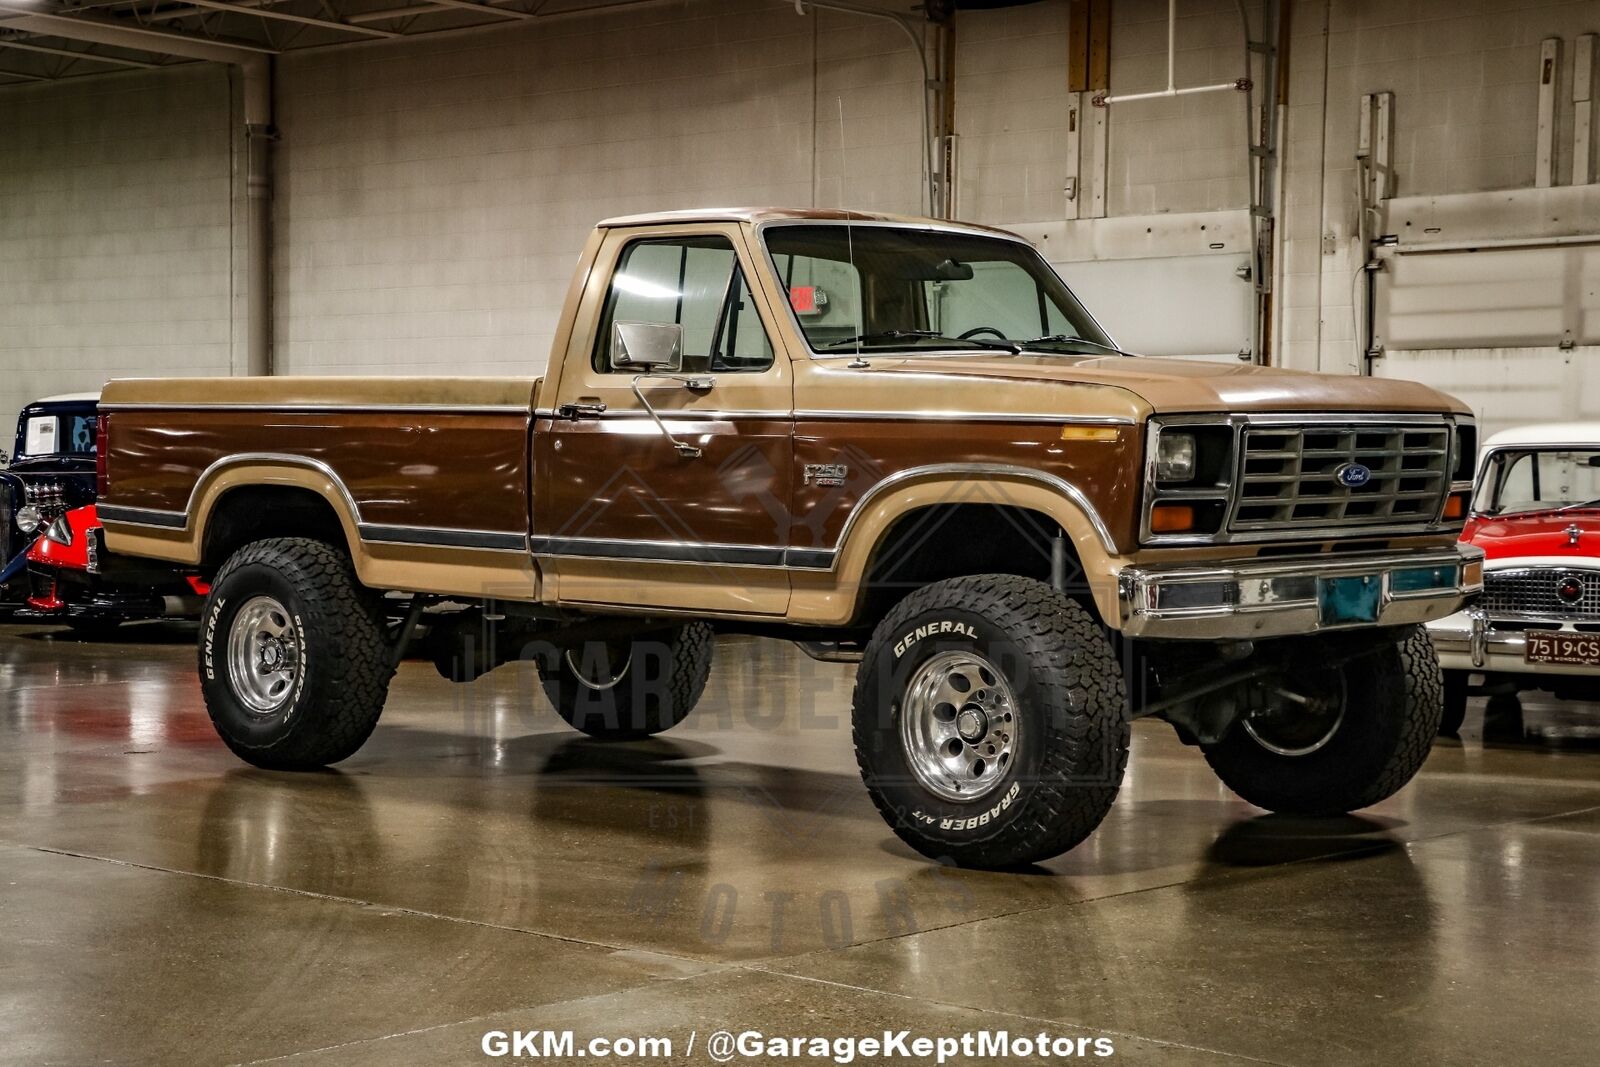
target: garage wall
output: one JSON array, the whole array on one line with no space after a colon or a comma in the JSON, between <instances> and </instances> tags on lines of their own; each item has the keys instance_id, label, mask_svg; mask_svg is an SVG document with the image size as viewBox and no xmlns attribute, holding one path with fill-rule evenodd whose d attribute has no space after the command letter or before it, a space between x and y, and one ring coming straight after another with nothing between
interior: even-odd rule
<instances>
[{"instance_id":1,"label":"garage wall","mask_svg":"<svg viewBox=\"0 0 1600 1067\"><path fill-rule=\"evenodd\" d=\"M287 55L279 62L276 226L278 370L289 373L531 373L540 369L571 265L593 219L624 212L725 203L841 204L906 212L921 209L921 70L894 26L841 14L805 14L772 0L688 0L659 8L426 41ZM229 89L222 70L197 67L0 91L0 422L25 398L131 373L226 373L235 366L228 339ZM1067 0L957 15L959 214L1027 232L1130 348L1231 360L1249 335L1250 287L1235 275L1248 258L1243 96L1231 92L1115 105L1108 112L1105 219L1079 219L1096 160L1086 142L1077 203L1067 200ZM1292 0L1275 347L1278 363L1302 369L1358 370L1355 134L1361 93L1396 93L1395 191L1410 203L1434 203L1532 184L1539 39L1564 39L1557 112L1560 183L1570 171L1572 39L1600 29L1600 7L1588 2L1446 0ZM1548 338L1529 334L1451 348L1390 349L1382 374L1414 373L1493 405L1477 378L1486 344L1507 375L1550 354ZM1180 0L1178 84L1226 81L1242 72L1241 25L1234 0ZM1114 0L1111 45L1112 92L1158 89L1165 79L1166 0ZM1600 395L1581 337L1557 377L1584 395ZM1478 230L1515 238L1518 223L1485 212ZM1413 336L1386 319L1380 291L1378 337ZM1579 219L1572 233L1600 234L1600 219Z\"/></svg>"},{"instance_id":2,"label":"garage wall","mask_svg":"<svg viewBox=\"0 0 1600 1067\"><path fill-rule=\"evenodd\" d=\"M131 73L0 92L0 447L9 450L17 409L41 395L98 388L107 377L160 374L224 375L230 373L230 130L227 74L222 68L193 66L168 72Z\"/></svg>"},{"instance_id":3,"label":"garage wall","mask_svg":"<svg viewBox=\"0 0 1600 1067\"><path fill-rule=\"evenodd\" d=\"M804 16L769 2L689 4L401 46L287 56L280 62L277 329L277 365L283 373L532 373L541 370L578 251L597 218L642 211L729 204L834 205L916 213L922 209L921 72L907 41L892 25L839 15Z\"/></svg>"}]
</instances>

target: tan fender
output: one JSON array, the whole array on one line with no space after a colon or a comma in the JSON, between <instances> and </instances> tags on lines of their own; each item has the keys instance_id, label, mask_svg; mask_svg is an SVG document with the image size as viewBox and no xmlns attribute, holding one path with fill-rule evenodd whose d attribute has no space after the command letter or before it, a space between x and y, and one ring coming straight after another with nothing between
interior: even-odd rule
<instances>
[{"instance_id":1,"label":"tan fender","mask_svg":"<svg viewBox=\"0 0 1600 1067\"><path fill-rule=\"evenodd\" d=\"M873 553L896 520L918 509L953 503L1017 507L1037 512L1054 520L1065 531L1083 567L1102 618L1114 625L1117 618L1116 573L1122 564L1105 524L1081 493L1060 478L1018 468L952 470L947 472L931 468L905 472L871 492L852 516L843 533L841 550L831 572L794 571L790 620L806 624L839 625L849 621L856 608L862 583Z\"/></svg>"}]
</instances>

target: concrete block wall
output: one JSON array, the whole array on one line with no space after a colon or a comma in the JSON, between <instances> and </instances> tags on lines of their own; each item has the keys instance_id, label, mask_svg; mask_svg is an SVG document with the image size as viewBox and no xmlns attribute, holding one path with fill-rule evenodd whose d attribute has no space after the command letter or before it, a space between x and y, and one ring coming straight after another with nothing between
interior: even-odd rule
<instances>
[{"instance_id":1,"label":"concrete block wall","mask_svg":"<svg viewBox=\"0 0 1600 1067\"><path fill-rule=\"evenodd\" d=\"M9 450L17 409L41 395L97 389L108 376L230 374L230 99L226 69L194 65L170 71L131 73L0 91L0 447Z\"/></svg>"},{"instance_id":2,"label":"concrete block wall","mask_svg":"<svg viewBox=\"0 0 1600 1067\"><path fill-rule=\"evenodd\" d=\"M574 257L595 218L633 211L724 203L840 204L913 213L923 206L922 70L895 26L838 13L804 14L772 0L701 0L463 36L286 55L279 61L275 320L278 370L285 373L534 373L540 370ZM198 66L0 90L0 426L24 399L125 374L226 374L243 362L230 338L230 89L223 69ZM1594 0L1292 0L1276 336L1280 364L1342 372L1358 368L1353 312L1356 110L1363 92L1395 91L1397 188L1402 195L1444 194L1531 184L1539 39L1600 30ZM1065 205L1067 0L957 15L956 127L961 139L959 202L964 217L995 224L1060 224ZM1110 114L1107 207L1112 217L1238 211L1246 205L1243 97L1225 93L1114 105ZM1225 82L1242 73L1242 30L1234 0L1180 0L1178 84ZM1157 89L1165 82L1166 0L1115 0L1110 75L1114 93ZM1108 321L1161 314L1161 289L1194 286L1189 260L1163 275L1145 251L1137 287L1117 286L1096 311ZM1559 143L1571 143L1569 61L1558 91Z\"/></svg>"},{"instance_id":3,"label":"concrete block wall","mask_svg":"<svg viewBox=\"0 0 1600 1067\"><path fill-rule=\"evenodd\" d=\"M596 219L635 212L725 204L849 205L915 213L923 202L919 64L894 26L830 13L800 16L778 4L726 1L654 9L389 47L286 56L280 64L279 119L285 135L278 155L276 352L283 373L535 373L542 369L577 254Z\"/></svg>"}]
</instances>

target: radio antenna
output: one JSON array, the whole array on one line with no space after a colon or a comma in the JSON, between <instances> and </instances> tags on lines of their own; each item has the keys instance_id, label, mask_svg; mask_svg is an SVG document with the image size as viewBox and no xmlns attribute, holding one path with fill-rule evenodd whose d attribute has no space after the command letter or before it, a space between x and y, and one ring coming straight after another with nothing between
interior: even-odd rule
<instances>
[{"instance_id":1,"label":"radio antenna","mask_svg":"<svg viewBox=\"0 0 1600 1067\"><path fill-rule=\"evenodd\" d=\"M871 366L862 356L862 339L864 332L863 304L865 296L864 282L855 264L853 252L853 225L852 212L846 203L844 207L847 238L847 254L851 270L856 275L857 287L854 330L855 354L848 366L859 370ZM840 147L840 201L846 202L847 175L846 158L845 122L842 95L836 97L839 123Z\"/></svg>"}]
</instances>

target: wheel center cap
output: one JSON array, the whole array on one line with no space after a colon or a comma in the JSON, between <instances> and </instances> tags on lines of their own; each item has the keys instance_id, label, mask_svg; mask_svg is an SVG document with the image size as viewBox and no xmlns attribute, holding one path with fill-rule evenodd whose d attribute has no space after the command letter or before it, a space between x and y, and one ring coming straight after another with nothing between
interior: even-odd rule
<instances>
[{"instance_id":1,"label":"wheel center cap","mask_svg":"<svg viewBox=\"0 0 1600 1067\"><path fill-rule=\"evenodd\" d=\"M261 658L263 667L270 670L275 668L279 665L281 654L279 647L274 643L269 643L262 648Z\"/></svg>"},{"instance_id":2,"label":"wheel center cap","mask_svg":"<svg viewBox=\"0 0 1600 1067\"><path fill-rule=\"evenodd\" d=\"M956 721L957 731L964 741L975 744L987 734L988 716L979 706L968 704L959 711Z\"/></svg>"}]
</instances>

